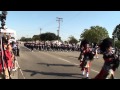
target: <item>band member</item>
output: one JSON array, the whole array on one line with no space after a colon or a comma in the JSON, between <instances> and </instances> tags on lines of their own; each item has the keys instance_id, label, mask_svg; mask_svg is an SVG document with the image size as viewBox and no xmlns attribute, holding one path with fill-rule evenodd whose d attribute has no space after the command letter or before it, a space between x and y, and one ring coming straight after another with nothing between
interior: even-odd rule
<instances>
[{"instance_id":1,"label":"band member","mask_svg":"<svg viewBox=\"0 0 120 90\"><path fill-rule=\"evenodd\" d=\"M78 60L80 60L80 66L83 60L84 41L82 41L80 46L80 55L79 55ZM80 67L81 67L81 66Z\"/></svg>"},{"instance_id":2,"label":"band member","mask_svg":"<svg viewBox=\"0 0 120 90\"><path fill-rule=\"evenodd\" d=\"M80 59L80 64L81 70L83 75L85 75L86 72L86 78L89 78L90 68L91 64L91 60L92 61L94 56L94 52L93 52L91 47L90 49L89 42L87 40L83 40L81 43L80 48L81 46L81 53L78 59Z\"/></svg>"},{"instance_id":3,"label":"band member","mask_svg":"<svg viewBox=\"0 0 120 90\"><path fill-rule=\"evenodd\" d=\"M94 43L94 48L95 54L94 58L97 58L98 60L98 47L97 43Z\"/></svg>"},{"instance_id":4,"label":"band member","mask_svg":"<svg viewBox=\"0 0 120 90\"><path fill-rule=\"evenodd\" d=\"M100 46L100 49L103 53L104 64L100 72L94 79L114 79L114 73L119 66L119 55L117 55L117 54L112 52L112 44L113 44L111 39L109 38L105 38L107 39L104 39Z\"/></svg>"},{"instance_id":5,"label":"band member","mask_svg":"<svg viewBox=\"0 0 120 90\"><path fill-rule=\"evenodd\" d=\"M17 56L20 56L20 48L18 42L17 43Z\"/></svg>"}]
</instances>

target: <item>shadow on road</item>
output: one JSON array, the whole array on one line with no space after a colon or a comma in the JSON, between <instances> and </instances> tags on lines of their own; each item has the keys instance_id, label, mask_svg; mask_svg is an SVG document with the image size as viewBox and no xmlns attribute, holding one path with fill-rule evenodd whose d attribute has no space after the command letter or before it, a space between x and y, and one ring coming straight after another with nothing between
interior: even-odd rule
<instances>
[{"instance_id":1,"label":"shadow on road","mask_svg":"<svg viewBox=\"0 0 120 90\"><path fill-rule=\"evenodd\" d=\"M22 70L25 72L30 72L31 74L31 76L33 76L37 74L48 75L56 76L69 77L79 78L82 79L83 78L82 74L74 73L61 73L49 72L40 72L32 70Z\"/></svg>"},{"instance_id":2,"label":"shadow on road","mask_svg":"<svg viewBox=\"0 0 120 90\"><path fill-rule=\"evenodd\" d=\"M72 67L76 67L76 65L72 65L64 64L54 64L42 63L37 63L37 64L49 66L61 66Z\"/></svg>"}]
</instances>

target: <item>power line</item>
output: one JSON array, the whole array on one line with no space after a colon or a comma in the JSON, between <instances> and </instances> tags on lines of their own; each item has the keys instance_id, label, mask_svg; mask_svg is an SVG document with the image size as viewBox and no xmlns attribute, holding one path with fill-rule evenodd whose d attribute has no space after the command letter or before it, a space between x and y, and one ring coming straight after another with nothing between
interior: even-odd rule
<instances>
[{"instance_id":1,"label":"power line","mask_svg":"<svg viewBox=\"0 0 120 90\"><path fill-rule=\"evenodd\" d=\"M55 23L52 19L51 21L47 23L42 26L44 28L48 27Z\"/></svg>"}]
</instances>

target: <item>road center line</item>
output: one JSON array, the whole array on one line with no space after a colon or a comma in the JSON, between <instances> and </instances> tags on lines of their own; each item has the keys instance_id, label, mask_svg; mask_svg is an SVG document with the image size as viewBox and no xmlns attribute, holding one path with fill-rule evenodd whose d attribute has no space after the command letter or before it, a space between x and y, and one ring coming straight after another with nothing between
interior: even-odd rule
<instances>
[{"instance_id":1,"label":"road center line","mask_svg":"<svg viewBox=\"0 0 120 90\"><path fill-rule=\"evenodd\" d=\"M71 62L67 60L62 58L57 58L59 59L69 63L71 63Z\"/></svg>"},{"instance_id":2,"label":"road center line","mask_svg":"<svg viewBox=\"0 0 120 90\"><path fill-rule=\"evenodd\" d=\"M99 73L99 72L93 69L90 70L97 73Z\"/></svg>"},{"instance_id":3,"label":"road center line","mask_svg":"<svg viewBox=\"0 0 120 90\"><path fill-rule=\"evenodd\" d=\"M47 55L57 58L60 60L73 64L78 66L80 64L70 62L69 60L58 57L51 55L47 53ZM90 70L96 73L98 73L100 72L93 69ZM45 52L44 54L46 54Z\"/></svg>"}]
</instances>

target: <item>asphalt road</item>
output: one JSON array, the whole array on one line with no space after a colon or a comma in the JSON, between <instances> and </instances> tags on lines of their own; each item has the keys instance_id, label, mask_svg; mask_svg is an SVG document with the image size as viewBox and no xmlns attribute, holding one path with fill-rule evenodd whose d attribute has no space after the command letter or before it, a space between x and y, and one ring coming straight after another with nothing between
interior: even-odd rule
<instances>
[{"instance_id":1,"label":"asphalt road","mask_svg":"<svg viewBox=\"0 0 120 90\"><path fill-rule=\"evenodd\" d=\"M23 79L23 76L27 79L81 79L85 77L85 76L80 75L82 74L80 67L79 69L79 60L77 60L78 56L79 56L79 52L61 52L41 51L40 52L36 50L35 50L32 52L21 44L20 47L20 57L18 57L18 61L20 66L22 70L23 75L22 75L20 71L18 73L18 77L19 79ZM103 63L102 55L99 55L99 59L95 59L92 63L90 75L90 78L93 78L98 74L102 67ZM115 77L118 79L120 79L120 67L115 73Z\"/></svg>"}]
</instances>

